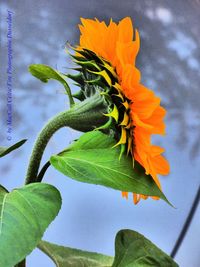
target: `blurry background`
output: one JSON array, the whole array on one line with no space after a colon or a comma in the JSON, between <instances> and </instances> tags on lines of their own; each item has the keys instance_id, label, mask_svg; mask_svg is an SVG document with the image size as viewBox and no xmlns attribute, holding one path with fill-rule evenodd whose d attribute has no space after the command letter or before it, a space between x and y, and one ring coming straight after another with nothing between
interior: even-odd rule
<instances>
[{"instance_id":1,"label":"blurry background","mask_svg":"<svg viewBox=\"0 0 200 267\"><path fill-rule=\"evenodd\" d=\"M177 209L172 208L162 201L156 202L152 200L142 201L136 206L132 204L131 195L129 201L121 198L121 193L107 188L79 183L67 178L52 168L48 170L44 181L55 185L61 192L63 199L62 209L57 217L45 234L44 239L52 242L85 250L94 251L114 255L114 237L118 230L125 228L133 229L143 234L167 253L171 252L182 226L189 211L200 181L199 177L200 169L199 161L200 157L200 48L200 6L199 1L179 0L174 1L128 0L124 1L116 0L89 1L73 0L7 1L1 0L1 52L0 129L0 145L8 145L24 138L29 139L23 147L2 159L1 164L0 183L10 190L15 187L21 186L23 182L29 157L36 135L48 118L68 107L67 99L60 84L51 81L47 84L43 84L30 75L27 69L28 65L34 63L44 63L63 71L72 66L71 62L64 49L67 40L72 44L78 43L79 37L79 31L77 25L80 21L80 17L91 18L96 17L107 22L112 18L116 22L126 16L130 16L141 34L141 49L138 57L137 64L142 73L142 82L162 97L162 103L168 110L166 121L167 127L167 137L155 137L156 144L161 145L167 149L165 154L171 165L171 175L161 178L164 192ZM7 52L6 42L7 26L7 9L14 12L13 19L13 122L12 141L7 141L6 80ZM175 260L183 267L200 267L200 226L200 207L199 207L190 228L178 253ZM63 129L51 139L42 162L47 160L52 153L56 153L81 134L69 129ZM27 259L29 267L39 266L50 267L55 266L46 256L36 249Z\"/></svg>"}]
</instances>

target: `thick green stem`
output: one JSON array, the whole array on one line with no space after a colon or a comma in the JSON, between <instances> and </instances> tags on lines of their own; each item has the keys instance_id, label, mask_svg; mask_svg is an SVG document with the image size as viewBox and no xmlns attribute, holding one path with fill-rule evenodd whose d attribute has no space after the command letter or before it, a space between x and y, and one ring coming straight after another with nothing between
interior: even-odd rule
<instances>
[{"instance_id":1,"label":"thick green stem","mask_svg":"<svg viewBox=\"0 0 200 267\"><path fill-rule=\"evenodd\" d=\"M94 98L86 100L76 105L72 109L60 113L51 119L44 127L38 136L33 149L28 168L26 178L26 184L37 182L37 178L41 160L45 149L50 139L56 131L63 127L67 127L67 126L72 128L83 132L88 131L100 126L106 122L107 118L101 114L105 112L105 107L102 103L102 99L98 96L94 96Z\"/></svg>"},{"instance_id":2,"label":"thick green stem","mask_svg":"<svg viewBox=\"0 0 200 267\"><path fill-rule=\"evenodd\" d=\"M54 117L47 123L38 136L33 149L28 168L26 179L26 184L28 184L36 181L39 168L43 153L45 149L47 144L54 133L59 129L65 126L68 126L68 121L70 118L68 112L63 112Z\"/></svg>"}]
</instances>

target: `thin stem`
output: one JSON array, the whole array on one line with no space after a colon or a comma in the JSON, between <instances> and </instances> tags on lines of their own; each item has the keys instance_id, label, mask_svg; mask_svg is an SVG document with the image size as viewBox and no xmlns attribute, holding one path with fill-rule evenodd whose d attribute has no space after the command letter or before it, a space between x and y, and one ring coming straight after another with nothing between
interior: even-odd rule
<instances>
[{"instance_id":1,"label":"thin stem","mask_svg":"<svg viewBox=\"0 0 200 267\"><path fill-rule=\"evenodd\" d=\"M51 165L50 161L47 161L40 171L37 177L36 182L41 182L47 170ZM65 151L61 151L61 152L56 155L59 155L63 152Z\"/></svg>"},{"instance_id":2,"label":"thin stem","mask_svg":"<svg viewBox=\"0 0 200 267\"><path fill-rule=\"evenodd\" d=\"M71 106L72 108L75 103L72 95L71 92L70 88L67 82L65 80L65 83L63 84L68 95L69 100L70 104L70 108Z\"/></svg>"},{"instance_id":3,"label":"thin stem","mask_svg":"<svg viewBox=\"0 0 200 267\"><path fill-rule=\"evenodd\" d=\"M196 210L198 206L198 204L200 200L200 185L199 187L194 200L192 206L185 222L179 236L171 253L171 257L174 258L176 256L177 252L179 249L186 234L194 216Z\"/></svg>"},{"instance_id":4,"label":"thin stem","mask_svg":"<svg viewBox=\"0 0 200 267\"><path fill-rule=\"evenodd\" d=\"M46 172L49 166L51 165L49 161L47 162L46 163L42 168L39 173L37 177L37 181L36 179L37 182L41 182L44 176L44 175Z\"/></svg>"}]
</instances>

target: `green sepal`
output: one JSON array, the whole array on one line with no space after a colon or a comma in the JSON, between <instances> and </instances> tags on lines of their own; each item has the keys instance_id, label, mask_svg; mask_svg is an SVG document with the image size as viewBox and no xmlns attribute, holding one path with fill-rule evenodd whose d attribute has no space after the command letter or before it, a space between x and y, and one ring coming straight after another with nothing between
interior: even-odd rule
<instances>
[{"instance_id":1,"label":"green sepal","mask_svg":"<svg viewBox=\"0 0 200 267\"><path fill-rule=\"evenodd\" d=\"M84 57L83 57L76 55L70 54L71 57L73 57L71 58L77 62L81 62L88 61L88 59L87 59Z\"/></svg>"},{"instance_id":2,"label":"green sepal","mask_svg":"<svg viewBox=\"0 0 200 267\"><path fill-rule=\"evenodd\" d=\"M73 97L81 101L84 101L86 97L85 96L83 92L83 90L79 90L79 91L72 95Z\"/></svg>"},{"instance_id":3,"label":"green sepal","mask_svg":"<svg viewBox=\"0 0 200 267\"><path fill-rule=\"evenodd\" d=\"M112 83L112 81L110 77L106 71L106 70L95 71L87 70L90 72L99 76L103 78L109 87L111 87Z\"/></svg>"},{"instance_id":4,"label":"green sepal","mask_svg":"<svg viewBox=\"0 0 200 267\"><path fill-rule=\"evenodd\" d=\"M113 123L113 121L112 117L109 117L109 120L103 125L99 127L95 128L95 130L101 130L110 129Z\"/></svg>"},{"instance_id":5,"label":"green sepal","mask_svg":"<svg viewBox=\"0 0 200 267\"><path fill-rule=\"evenodd\" d=\"M112 111L106 114L103 115L114 118L117 123L118 123L119 115L118 109L117 109L116 105L113 105L113 107Z\"/></svg>"},{"instance_id":6,"label":"green sepal","mask_svg":"<svg viewBox=\"0 0 200 267\"><path fill-rule=\"evenodd\" d=\"M125 153L126 149L126 145L125 144L121 144L120 146L120 150L119 161L124 153ZM134 163L134 158L133 161ZM134 168L134 165L133 166Z\"/></svg>"},{"instance_id":7,"label":"green sepal","mask_svg":"<svg viewBox=\"0 0 200 267\"><path fill-rule=\"evenodd\" d=\"M102 62L104 63L100 64L100 66L111 74L114 79L118 80L118 77L114 69L108 62L104 61Z\"/></svg>"},{"instance_id":8,"label":"green sepal","mask_svg":"<svg viewBox=\"0 0 200 267\"><path fill-rule=\"evenodd\" d=\"M79 73L75 75L70 74L66 74L66 78L67 77L71 79L77 83L77 84L82 85L84 84L84 81L81 73Z\"/></svg>"},{"instance_id":9,"label":"green sepal","mask_svg":"<svg viewBox=\"0 0 200 267\"><path fill-rule=\"evenodd\" d=\"M100 80L101 82L101 77L98 76L96 79L90 80L85 80L86 83L90 84L101 85Z\"/></svg>"},{"instance_id":10,"label":"green sepal","mask_svg":"<svg viewBox=\"0 0 200 267\"><path fill-rule=\"evenodd\" d=\"M95 71L99 71L100 69L96 63L96 62L92 60L90 61L82 61L74 60L75 63L82 66L89 68L93 68L91 69Z\"/></svg>"},{"instance_id":11,"label":"green sepal","mask_svg":"<svg viewBox=\"0 0 200 267\"><path fill-rule=\"evenodd\" d=\"M82 55L83 57L84 58L88 60L94 60L98 64L103 62L101 58L99 57L92 51L84 48L83 50L78 50L74 49L74 51L75 51Z\"/></svg>"}]
</instances>

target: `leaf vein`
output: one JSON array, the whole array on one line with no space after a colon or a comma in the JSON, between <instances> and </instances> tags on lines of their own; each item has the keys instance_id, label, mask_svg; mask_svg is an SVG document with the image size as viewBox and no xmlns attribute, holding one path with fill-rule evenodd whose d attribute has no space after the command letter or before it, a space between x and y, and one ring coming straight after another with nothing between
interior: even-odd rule
<instances>
[{"instance_id":1,"label":"leaf vein","mask_svg":"<svg viewBox=\"0 0 200 267\"><path fill-rule=\"evenodd\" d=\"M1 212L1 216L0 217L1 217L0 226L0 236L2 234L3 222L3 218L4 208L6 200L6 197L9 195L7 194L6 193L3 199Z\"/></svg>"}]
</instances>

